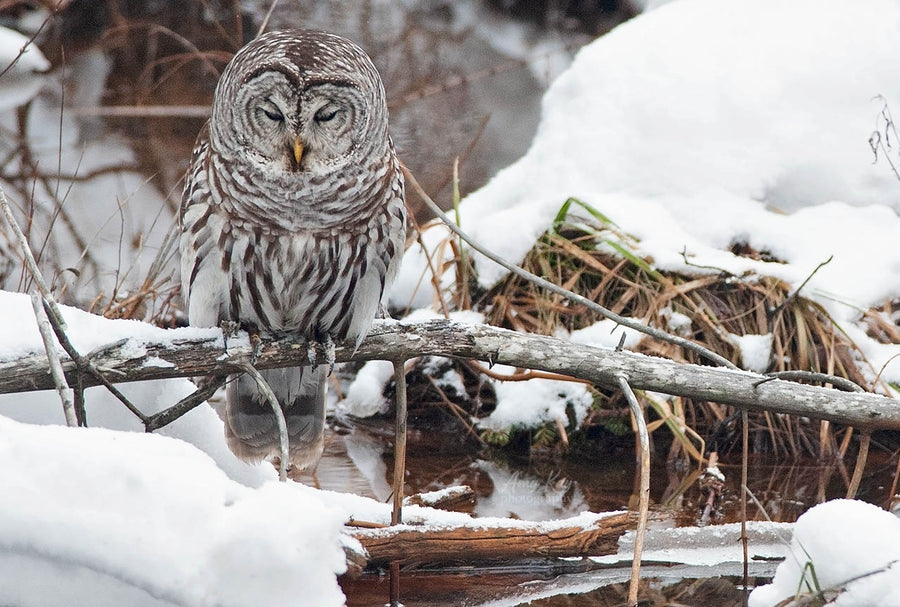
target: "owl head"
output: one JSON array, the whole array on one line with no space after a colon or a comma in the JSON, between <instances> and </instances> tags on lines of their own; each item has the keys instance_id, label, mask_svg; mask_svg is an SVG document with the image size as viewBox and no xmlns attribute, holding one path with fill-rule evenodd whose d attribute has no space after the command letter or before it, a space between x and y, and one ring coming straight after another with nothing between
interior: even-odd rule
<instances>
[{"instance_id":1,"label":"owl head","mask_svg":"<svg viewBox=\"0 0 900 607\"><path fill-rule=\"evenodd\" d=\"M315 176L347 169L387 145L387 110L382 82L371 60L363 50L345 38L324 32L297 30L266 33L239 50L224 70L216 89L209 125L210 143L218 154L233 161L254 165L267 173Z\"/></svg>"}]
</instances>

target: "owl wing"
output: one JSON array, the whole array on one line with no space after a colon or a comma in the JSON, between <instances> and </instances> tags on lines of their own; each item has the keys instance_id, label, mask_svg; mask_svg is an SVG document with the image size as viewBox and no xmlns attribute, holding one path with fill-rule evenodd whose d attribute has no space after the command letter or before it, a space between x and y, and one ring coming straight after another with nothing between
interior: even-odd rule
<instances>
[{"instance_id":1,"label":"owl wing","mask_svg":"<svg viewBox=\"0 0 900 607\"><path fill-rule=\"evenodd\" d=\"M179 219L181 230L180 248L181 260L182 294L187 307L189 324L193 326L208 327L218 326L223 319L224 297L227 287L227 275L222 270L222 250L216 244L225 222L214 212L211 205L208 172L208 156L210 152L207 138L208 126L204 126L198 137L194 150L183 193Z\"/></svg>"}]
</instances>

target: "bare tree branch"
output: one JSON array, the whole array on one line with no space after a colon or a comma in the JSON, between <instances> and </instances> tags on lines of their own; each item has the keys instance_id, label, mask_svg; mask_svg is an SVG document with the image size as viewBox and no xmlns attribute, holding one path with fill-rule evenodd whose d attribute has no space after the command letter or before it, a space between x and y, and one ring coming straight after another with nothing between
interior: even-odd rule
<instances>
[{"instance_id":1,"label":"bare tree branch","mask_svg":"<svg viewBox=\"0 0 900 607\"><path fill-rule=\"evenodd\" d=\"M31 293L31 299L36 321L46 352L51 376L61 400L65 419L68 426L78 426L78 421L75 412L75 394L67 382L54 341L51 325L44 308L44 301L36 291Z\"/></svg>"},{"instance_id":2,"label":"bare tree branch","mask_svg":"<svg viewBox=\"0 0 900 607\"><path fill-rule=\"evenodd\" d=\"M521 333L485 325L469 325L441 319L419 323L377 321L354 355L355 343L337 343L334 352L335 361L394 360L429 355L473 359L568 375L616 390L619 376L624 376L632 388L720 403L757 411L769 411L837 422L863 429L900 429L900 407L895 399L866 392L850 392L770 378L750 372L682 363L631 352L591 347L548 336ZM110 381L119 382L210 375L218 376L240 373L254 351L244 334L229 338L226 351L220 331L211 329L208 339L187 339L197 334L176 329L170 331L170 337L159 342L119 343L92 354L91 361ZM14 360L0 361L0 393L54 389L45 354L36 354ZM328 363L326 352L320 345L314 345L314 361L310 361L306 340L285 339L264 343L254 367L260 369ZM77 370L74 362L63 360L62 365L71 385ZM83 376L84 387L98 384L96 376ZM138 357L135 346L143 353Z\"/></svg>"}]
</instances>

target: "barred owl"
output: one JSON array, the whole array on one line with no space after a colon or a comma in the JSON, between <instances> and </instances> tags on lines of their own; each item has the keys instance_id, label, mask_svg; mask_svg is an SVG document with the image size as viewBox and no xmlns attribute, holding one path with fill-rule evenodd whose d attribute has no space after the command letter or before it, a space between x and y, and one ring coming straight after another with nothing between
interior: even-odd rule
<instances>
[{"instance_id":1,"label":"barred owl","mask_svg":"<svg viewBox=\"0 0 900 607\"><path fill-rule=\"evenodd\" d=\"M292 334L314 339L349 339L359 343L369 330L388 285L396 274L405 239L404 185L388 130L388 113L381 79L369 57L356 45L338 36L312 30L267 33L242 48L226 67L216 88L210 119L198 137L186 181L180 214L182 283L190 325L210 327L232 320L265 336ZM288 427L291 464L302 469L313 465L322 454L327 365L263 371L284 411ZM270 407L250 377L229 378L224 418L228 445L238 458L257 462L280 452L276 421Z\"/></svg>"}]
</instances>

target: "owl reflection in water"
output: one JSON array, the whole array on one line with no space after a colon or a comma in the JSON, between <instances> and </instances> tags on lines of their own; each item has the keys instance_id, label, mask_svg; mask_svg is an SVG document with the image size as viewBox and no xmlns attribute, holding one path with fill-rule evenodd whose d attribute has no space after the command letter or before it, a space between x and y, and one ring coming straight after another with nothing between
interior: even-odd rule
<instances>
[{"instance_id":1,"label":"owl reflection in water","mask_svg":"<svg viewBox=\"0 0 900 607\"><path fill-rule=\"evenodd\" d=\"M309 338L362 341L398 268L405 241L404 182L388 131L388 113L382 81L371 60L358 46L340 36L314 31L284 31L262 35L240 50L226 67L216 88L210 119L198 137L186 181L180 213L182 287L191 326L213 327L230 320L266 336L291 334ZM287 423L291 465L302 469L315 465L323 449L327 365L261 371L283 408ZM277 422L270 406L251 377L229 377L224 418L227 444L240 459L255 462L280 454Z\"/></svg>"}]
</instances>

